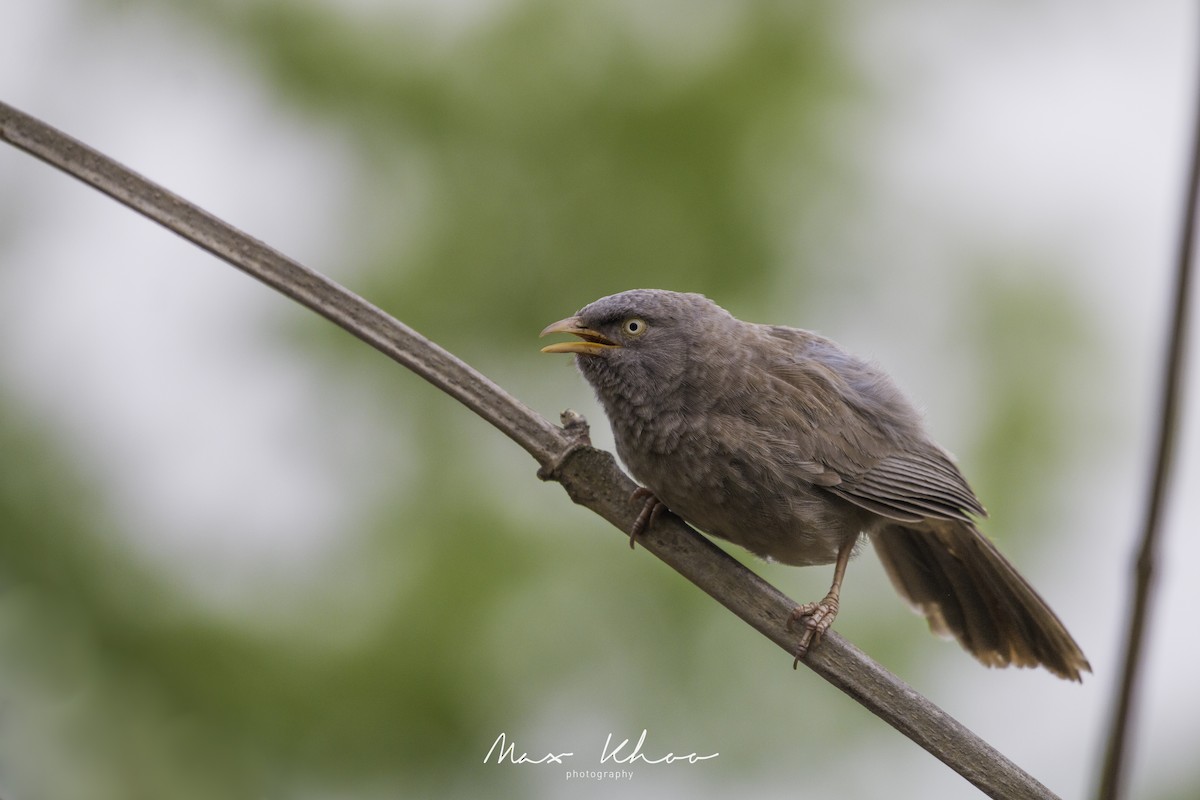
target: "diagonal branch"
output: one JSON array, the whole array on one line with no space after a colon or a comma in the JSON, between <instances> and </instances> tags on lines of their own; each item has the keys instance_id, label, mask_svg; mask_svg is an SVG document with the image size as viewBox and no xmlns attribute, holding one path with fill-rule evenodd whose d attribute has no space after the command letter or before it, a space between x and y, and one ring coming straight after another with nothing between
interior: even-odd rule
<instances>
[{"instance_id":1,"label":"diagonal branch","mask_svg":"<svg viewBox=\"0 0 1200 800\"><path fill-rule=\"evenodd\" d=\"M537 460L541 479L559 481L574 501L589 508L625 532L631 527L642 505L630 499L636 485L619 469L611 455L588 446L586 422L571 412L564 413L565 428L556 427L459 359L356 295L44 123L0 102L0 138L99 190L323 316L451 395L512 439ZM989 796L1009 800L1054 798L1053 793L920 694L831 630L802 660L810 669L948 765ZM797 643L787 621L797 604L672 515L664 515L638 539L641 545L791 655Z\"/></svg>"},{"instance_id":2,"label":"diagonal branch","mask_svg":"<svg viewBox=\"0 0 1200 800\"><path fill-rule=\"evenodd\" d=\"M1167 492L1172 475L1174 445L1177 433L1187 337L1189 302L1200 210L1200 102L1194 109L1189 175L1175 266L1172 315L1167 334L1167 346L1163 366L1155 460L1138 550L1133 564L1134 580L1131 608L1126 634L1121 678L1117 688L1097 797L1101 800L1115 800L1125 794L1127 753L1135 722L1133 718L1143 661L1144 644L1150 621L1151 604L1157 569L1160 533Z\"/></svg>"}]
</instances>

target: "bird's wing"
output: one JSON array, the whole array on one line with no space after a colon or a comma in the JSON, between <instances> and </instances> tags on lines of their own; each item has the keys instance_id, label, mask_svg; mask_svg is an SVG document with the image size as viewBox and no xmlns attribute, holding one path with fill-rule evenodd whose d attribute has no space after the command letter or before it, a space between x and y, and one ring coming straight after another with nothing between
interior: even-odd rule
<instances>
[{"instance_id":1,"label":"bird's wing","mask_svg":"<svg viewBox=\"0 0 1200 800\"><path fill-rule=\"evenodd\" d=\"M904 522L914 522L931 518L971 522L973 516L986 516L986 512L955 465L941 452L917 455L903 454L886 456L865 472L855 476L844 476L840 483L826 487L830 492L882 516Z\"/></svg>"},{"instance_id":2,"label":"bird's wing","mask_svg":"<svg viewBox=\"0 0 1200 800\"><path fill-rule=\"evenodd\" d=\"M781 346L769 368L776 389L788 396L793 424L805 461L805 478L847 501L888 518L903 522L916 522L931 518L968 521L987 514L951 458L924 434L918 415L888 377L874 365L848 354L831 341L805 331L777 327L767 329L769 336Z\"/></svg>"}]
</instances>

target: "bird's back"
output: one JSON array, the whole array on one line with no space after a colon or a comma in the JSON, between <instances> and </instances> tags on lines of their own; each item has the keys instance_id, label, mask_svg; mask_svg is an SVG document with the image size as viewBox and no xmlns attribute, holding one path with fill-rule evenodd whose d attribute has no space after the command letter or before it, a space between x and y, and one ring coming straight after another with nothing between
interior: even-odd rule
<instances>
[{"instance_id":1,"label":"bird's back","mask_svg":"<svg viewBox=\"0 0 1200 800\"><path fill-rule=\"evenodd\" d=\"M671 509L705 531L734 542L762 556L793 565L832 563L841 544L870 528L876 511L846 498L837 489L847 478L867 473L876 464L908 443L937 449L924 437L917 414L883 373L868 362L855 358L827 339L799 329L739 323L726 333L720 358L700 360L673 392L673 402L661 403L654 420L640 424L635 435L617 436L619 452L631 471Z\"/></svg>"}]
</instances>

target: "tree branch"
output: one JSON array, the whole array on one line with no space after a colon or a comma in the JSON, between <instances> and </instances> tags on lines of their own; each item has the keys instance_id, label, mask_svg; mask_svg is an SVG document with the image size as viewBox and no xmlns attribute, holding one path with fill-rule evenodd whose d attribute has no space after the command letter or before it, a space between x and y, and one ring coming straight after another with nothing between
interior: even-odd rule
<instances>
[{"instance_id":1,"label":"tree branch","mask_svg":"<svg viewBox=\"0 0 1200 800\"><path fill-rule=\"evenodd\" d=\"M559 481L574 501L596 512L623 532L629 530L642 505L630 499L636 486L618 467L612 456L588 445L586 422L572 412L564 412L565 428L556 427L456 357L361 298L75 140L0 101L0 138L99 190L323 316L454 397L521 446L537 460L541 479ZM1054 798L1054 794L966 728L831 630L802 660L811 669L994 798ZM797 638L787 624L796 603L669 513L638 538L640 544L788 653L794 653Z\"/></svg>"},{"instance_id":2,"label":"tree branch","mask_svg":"<svg viewBox=\"0 0 1200 800\"><path fill-rule=\"evenodd\" d=\"M1161 524L1168 486L1172 476L1173 456L1183 379L1184 355L1187 335L1192 266L1195 256L1197 217L1200 212L1200 103L1195 103L1190 160L1191 161L1176 260L1172 315L1167 334L1167 346L1163 367L1155 460L1138 550L1133 565L1134 588L1126 635L1122 673L1115 692L1113 712L1097 796L1101 800L1115 800L1125 794L1125 766L1128 740L1132 737L1133 715L1142 663L1143 648L1148 627L1157 566Z\"/></svg>"}]
</instances>

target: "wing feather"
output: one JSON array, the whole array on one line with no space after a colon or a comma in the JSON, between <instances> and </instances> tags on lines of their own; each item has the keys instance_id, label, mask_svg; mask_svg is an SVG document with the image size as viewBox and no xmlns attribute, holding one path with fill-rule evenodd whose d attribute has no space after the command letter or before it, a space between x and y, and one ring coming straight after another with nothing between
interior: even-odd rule
<instances>
[{"instance_id":1,"label":"wing feather","mask_svg":"<svg viewBox=\"0 0 1200 800\"><path fill-rule=\"evenodd\" d=\"M918 414L890 379L873 364L850 355L832 342L807 331L773 326L765 331L779 345L769 370L778 388L791 397L790 405L799 416L797 445L821 479L813 481L837 496L887 518L903 522L916 522L931 518L970 522L974 516L986 516L986 511L951 458L926 436Z\"/></svg>"}]
</instances>

